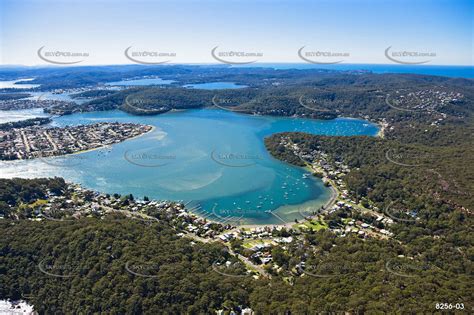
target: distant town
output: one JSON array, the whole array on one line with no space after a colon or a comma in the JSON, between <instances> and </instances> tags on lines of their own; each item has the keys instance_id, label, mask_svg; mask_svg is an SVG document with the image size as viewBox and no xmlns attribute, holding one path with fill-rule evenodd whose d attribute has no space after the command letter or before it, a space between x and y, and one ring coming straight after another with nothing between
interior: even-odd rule
<instances>
[{"instance_id":1,"label":"distant town","mask_svg":"<svg viewBox=\"0 0 474 315\"><path fill-rule=\"evenodd\" d=\"M328 155L324 151L314 150L308 153L302 149L288 138L282 138L281 144L290 150L303 161L314 173L321 177L323 182L328 186L332 187L334 194L332 199L325 209L328 214L339 212L343 225L339 228L333 228L334 233L344 236L350 233L356 233L362 236L371 236L381 238L388 238L394 234L385 228L394 223L393 219L385 214L378 208L369 204L365 206L360 203L353 200L343 179L351 170L348 166L339 161L331 163L327 159ZM364 218L357 220L352 219L352 211L363 214Z\"/></svg>"},{"instance_id":2,"label":"distant town","mask_svg":"<svg viewBox=\"0 0 474 315\"><path fill-rule=\"evenodd\" d=\"M64 106L69 105L74 103L59 100L43 99L38 98L15 99L5 100L0 100L0 110L20 110L36 108L46 108Z\"/></svg>"},{"instance_id":3,"label":"distant town","mask_svg":"<svg viewBox=\"0 0 474 315\"><path fill-rule=\"evenodd\" d=\"M46 128L38 126L32 126L24 128L15 128L0 131L0 160L20 160L56 156L75 153L82 151L89 150L121 142L127 139L141 135L152 130L152 126L129 123L106 123L62 127Z\"/></svg>"},{"instance_id":4,"label":"distant town","mask_svg":"<svg viewBox=\"0 0 474 315\"><path fill-rule=\"evenodd\" d=\"M391 218L355 203L351 201L337 176L344 173L338 170L329 170L328 164L322 164L326 175L323 180L336 186L336 190L343 189L343 194L334 196L328 205L316 213L287 224L251 226L234 224L231 220L214 220L195 214L204 212L199 205L192 204L192 201L179 201L151 200L146 196L140 200L131 195L107 194L86 189L77 184L69 183L61 195L48 191L45 199L39 199L32 203L20 214L14 211L8 217L15 219L27 218L34 221L52 220L57 221L68 221L83 218L110 219L122 220L129 219L149 225L163 220L175 227L177 236L204 243L217 242L226 246L231 254L237 258L245 265L246 269L256 277L271 277L272 273L279 273L279 266L273 263L272 250L277 245L286 250L288 246L307 246L305 239L308 232L323 230L331 231L339 237L354 235L362 239L370 238L387 239L394 234L386 229L394 222ZM337 211L345 214L342 226L332 223L330 217ZM293 276L304 276L304 261L291 272ZM222 273L231 266L229 261L225 264L216 266Z\"/></svg>"},{"instance_id":5,"label":"distant town","mask_svg":"<svg viewBox=\"0 0 474 315\"><path fill-rule=\"evenodd\" d=\"M174 226L178 237L185 237L206 243L214 241L223 243L230 247L230 241L237 239L246 239L250 242L262 240L262 245L266 243L273 232L281 231L285 226L273 227L261 227L249 229L240 229L228 223L220 223L198 216L191 211L200 209L195 205L191 206L191 201L186 202L180 201L176 202L168 201L151 200L146 196L141 200L136 199L133 195L105 194L86 189L77 184L68 183L66 188L59 194L47 190L45 199L39 199L28 205L22 213L12 211L8 217L12 219L28 219L34 221L52 220L65 222L82 218L89 218L119 220L127 219L150 225L160 221L165 221ZM263 249L268 248L267 244L258 246L251 246L257 255L261 256ZM267 255L265 260L259 264L268 264L272 257ZM259 267L253 263L249 262L249 268L253 270ZM0 219L5 219L1 215Z\"/></svg>"},{"instance_id":6,"label":"distant town","mask_svg":"<svg viewBox=\"0 0 474 315\"><path fill-rule=\"evenodd\" d=\"M107 159L122 158L109 153L113 145L152 132L153 126L134 123L119 123L105 111L124 111L131 122L153 121L152 116L141 120L130 115L159 114L169 109L177 112L199 108L212 117L227 113L209 107L215 94L222 100L221 109L245 113L232 122L232 129L240 119L267 120L253 115L272 115L293 123L258 134L272 158L303 168L295 180L317 183L319 189L308 191L308 203L293 204L287 196L292 190L283 182L285 204L264 210L261 205L266 197L257 205L258 220L229 208L220 209L204 207L192 176L208 180L192 167L180 178L186 185L156 176L162 169L124 172L119 168L110 174L119 175L120 186L104 183L93 190L83 181L73 176L27 179L31 175L19 167L11 179L0 178L0 223L5 230L4 245L8 252L5 267L9 291L4 290L0 307L13 310L29 309L54 311L51 305L67 311L71 303L56 299L49 301L43 297L56 295L44 289L45 278L52 275L41 271L43 256L54 258L47 262L59 272L55 276L69 276L61 271L68 261L85 260L71 280L81 285L62 294L78 302L73 312L81 312L80 306L97 301L90 284L113 282L114 286L101 286L114 294L114 300L106 301L85 311L100 312L113 304L131 305L130 313L136 313L132 295L124 292L146 282L148 296L168 296L177 304L170 290L186 284L185 295L194 290L203 308L157 308L174 313L205 313L210 308L214 314L267 314L287 310L296 313L346 312L351 313L378 311L379 304L357 309L354 305L390 297L392 305L383 310L388 313L405 292L418 299L399 311L418 311L416 301L441 300L454 284L462 295L469 282L461 278L469 251L469 195L453 194L460 187L468 192L470 152L469 124L458 124L462 119L470 117L470 83L429 84L433 78L415 78L408 84L399 77L386 75L291 71L281 75L262 73L218 77L249 86L242 90L213 90L182 88L177 86L110 87L106 82L115 82L121 75L85 76L69 82L54 78L43 81L43 86L29 91L0 91L0 110L24 110L31 118L29 108L42 108L49 116L0 123L0 162L15 168L19 159L27 166L30 158L53 164L60 155L70 162L90 155L78 154L90 150ZM206 70L192 68L189 75L178 68L174 74L180 86L208 80L214 82L224 68ZM328 133L318 131L307 117L326 120L338 117L363 118L365 122L338 121ZM439 265L438 290L426 293L422 286L435 270L417 267ZM191 188L194 200L179 200L178 194L169 196L160 192L162 182L178 191ZM174 125L177 130L198 139L200 125L186 125L180 121ZM57 116L89 112L88 121L97 111L100 123L83 125L83 118ZM208 307L209 298L201 299L200 287L217 289L215 306ZM286 292L292 296L281 298L294 306L280 305L266 309L268 300L276 301ZM241 185L251 189L252 180L266 173L255 170ZM221 143L232 146L244 133L234 132ZM162 139L150 134L141 144L146 148ZM153 125L166 128L166 117L159 117ZM186 151L186 142L177 141L176 153ZM65 286L59 281L46 286L61 291ZM417 160L436 162L402 164L412 156ZM78 168L85 176L100 177L86 168ZM18 274L28 275L27 287L18 279ZM127 313L126 307L107 310L111 313ZM147 106L127 112L134 103ZM66 249L56 247L57 239L62 239ZM125 181L138 175L132 187ZM333 310L334 301L347 303ZM232 175L232 185L238 184L239 176ZM149 305L157 300L139 297ZM432 152L440 152L441 158L431 158ZM440 249L446 250L446 255L434 256ZM230 297L219 300L224 289ZM87 271L86 281L76 280ZM225 103L241 97L244 102ZM47 176L62 176L53 170ZM300 306L321 303L305 309ZM89 80L100 80L91 87ZM459 210L451 200L463 206ZM86 297L74 295L86 291ZM453 265L460 273L450 271ZM78 256L84 249L88 255ZM234 174L246 174L236 169ZM135 189L148 185L146 190Z\"/></svg>"},{"instance_id":7,"label":"distant town","mask_svg":"<svg viewBox=\"0 0 474 315\"><path fill-rule=\"evenodd\" d=\"M437 89L422 89L415 91L411 91L395 90L393 94L388 96L388 102L392 101L393 103L402 108L414 111L434 111L447 104L458 102L465 97L462 93L450 91L444 91Z\"/></svg>"}]
</instances>

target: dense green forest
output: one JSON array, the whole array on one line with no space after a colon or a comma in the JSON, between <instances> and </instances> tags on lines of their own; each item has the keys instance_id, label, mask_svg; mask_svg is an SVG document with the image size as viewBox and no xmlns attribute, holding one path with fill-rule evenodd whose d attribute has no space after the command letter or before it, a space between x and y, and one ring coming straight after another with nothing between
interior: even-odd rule
<instances>
[{"instance_id":1,"label":"dense green forest","mask_svg":"<svg viewBox=\"0 0 474 315\"><path fill-rule=\"evenodd\" d=\"M386 131L385 138L363 137L332 137L312 135L303 133L285 133L275 134L265 139L266 146L272 155L283 161L304 167L307 161L296 155L285 144L289 140L309 155L317 156L323 152L326 161L332 165L342 163L350 168L350 172L344 178L351 196L366 206L373 206L382 213L389 213L394 209L401 210L395 223L390 229L394 234L393 239L385 244L392 254L408 256L422 263L414 269L435 272L430 276L424 275L425 282L418 284L428 290L437 291L431 277L438 272L454 272L459 276L456 283L466 287L468 294L465 300L473 302L473 292L469 285L473 280L474 241L472 237L474 196L474 162L473 157L474 149L472 133L473 127L471 115L472 109L470 104L462 109L466 113L462 121L447 120L443 125L433 125L427 120L428 114L407 115L407 120L394 123L394 128ZM402 295L399 300L404 305L411 299L414 295ZM344 217L344 213L334 213L332 217L340 216ZM450 287L457 293L460 288ZM397 308L397 312L404 312L402 308ZM375 285L374 290L380 290L379 286ZM417 299L426 302L426 297ZM383 301L391 300L387 295ZM343 255L337 257L344 261ZM445 279L452 277L444 274ZM417 312L413 309L405 312ZM404 284L399 287L405 289Z\"/></svg>"},{"instance_id":2,"label":"dense green forest","mask_svg":"<svg viewBox=\"0 0 474 315\"><path fill-rule=\"evenodd\" d=\"M278 246L272 250L277 264L292 273L302 259L315 267L302 276L281 276L276 274L270 279L255 279L235 262L233 270L216 271L215 263L234 259L220 243L202 243L178 236L175 227L161 218L151 225L116 215L100 219L86 218L70 221L36 221L3 219L0 223L3 235L0 241L0 296L31 301L40 314L106 313L111 314L207 314L220 309L237 311L249 306L258 314L308 314L334 312L373 313L409 313L434 312L436 303L464 303L465 310L471 309L473 299L472 284L472 236L468 232L472 222L459 210L453 210L423 224L400 226L395 240L360 239L352 236L341 238L328 231L309 232L302 243L293 242L284 250ZM43 198L41 191L53 190L60 196L64 182L60 179L40 179L30 180L15 179L0 181L0 192L9 205L16 206ZM437 232L432 235L427 230Z\"/></svg>"},{"instance_id":3,"label":"dense green forest","mask_svg":"<svg viewBox=\"0 0 474 315\"><path fill-rule=\"evenodd\" d=\"M120 91L107 93L103 96L78 106L73 104L63 109L64 113L84 111L119 109L135 114L159 114L172 109L189 109L207 107L223 108L243 113L279 116L294 116L322 119L330 119L340 116L369 118L375 120L385 119L394 124L409 122L426 122L426 118L437 121L441 116L443 125L449 122L465 123L465 118L469 116L474 108L472 101L474 97L474 85L472 80L417 75L328 72L313 70L304 71L300 70L277 71L257 68L246 74L221 69L220 76L209 70L199 72L199 80L189 74L179 74L179 84L211 80L222 81L225 77L224 72L235 77L235 83L248 85L248 88L233 90L204 90L183 88L176 84L159 87L135 87ZM429 110L411 111L400 110L390 104L397 101L392 99L397 93L406 94L413 93L418 91L437 91L432 95L438 97L440 93L459 93L463 96L444 103L433 97L432 106ZM266 79L254 80L260 76L266 76ZM177 79L170 75L163 78ZM104 95L98 92L96 96Z\"/></svg>"},{"instance_id":4,"label":"dense green forest","mask_svg":"<svg viewBox=\"0 0 474 315\"><path fill-rule=\"evenodd\" d=\"M30 204L40 199L46 199L47 192L51 192L57 195L61 195L66 187L65 179L59 178L55 178L47 179L43 178L31 179L25 179L18 178L14 179L0 179L0 214L6 218L11 211L18 211L23 204Z\"/></svg>"},{"instance_id":5,"label":"dense green forest","mask_svg":"<svg viewBox=\"0 0 474 315\"><path fill-rule=\"evenodd\" d=\"M0 296L16 299L25 298L37 307L37 311L42 314L87 314L104 312L108 314L159 314L164 312L170 314L202 314L225 307L230 308L247 305L252 286L251 277L239 278L226 277L213 271L212 264L216 261L226 259L226 253L220 245L191 244L189 240L180 239L171 227L161 223L154 224L150 227L134 220L82 219L68 224L50 221L46 222L10 221L0 222L2 230L0 268L2 279L0 286ZM131 271L146 276L139 276L127 271L127 267Z\"/></svg>"},{"instance_id":6,"label":"dense green forest","mask_svg":"<svg viewBox=\"0 0 474 315\"><path fill-rule=\"evenodd\" d=\"M30 126L41 125L50 123L52 121L51 118L50 118L36 117L38 118L33 118L19 121L11 122L4 123L0 124L0 130L8 130L14 128L22 128Z\"/></svg>"},{"instance_id":7,"label":"dense green forest","mask_svg":"<svg viewBox=\"0 0 474 315\"><path fill-rule=\"evenodd\" d=\"M470 209L474 208L474 169L469 166L474 164L474 146L468 142L463 145L455 146L432 146L409 144L402 144L396 141L370 137L333 137L317 136L301 133L284 133L273 135L265 140L266 144L270 152L281 160L298 165L304 166L304 162L290 151L285 149L280 143L281 137L289 137L295 143L310 151L317 150L329 153L329 160L333 162L340 161L350 166L352 170L345 179L352 192L359 200L365 197L381 204L379 208L394 200L402 200L418 199L419 205L427 201L421 197L429 197L438 199L453 206L464 207Z\"/></svg>"},{"instance_id":8,"label":"dense green forest","mask_svg":"<svg viewBox=\"0 0 474 315\"><path fill-rule=\"evenodd\" d=\"M352 235L341 237L327 230L301 232L299 241L271 248L272 255L281 272L267 270L273 277L256 279L228 253L227 247L218 242L203 243L177 235L183 232L161 213L148 213L159 220L151 225L117 215L104 218L83 218L69 222L27 220L28 215L19 215L20 220L8 219L11 212L20 213L26 206L45 198L47 192L62 195L66 184L63 179L0 179L0 208L2 237L0 241L0 298L27 299L43 314L83 313L132 314L208 314L220 309L230 312L250 307L258 314L380 313L434 313L436 303L463 303L467 314L473 310L474 293L472 289L474 252L472 212L474 204L474 126L472 114L474 110L474 80L403 74L375 74L364 72L339 72L320 70L284 70L217 67L150 67L128 66L118 70L114 67L79 67L66 73L53 68L27 74L38 78L32 84L42 84L41 89L77 87L153 74L178 81L166 87L136 87L118 91L95 91L77 95L98 98L80 105L62 105L62 113L118 109L139 115L154 115L176 110L212 107L249 114L330 119L341 116L364 118L385 125L384 137L330 137L296 133L275 134L264 140L271 155L288 163L304 166L303 160L282 144L282 139L289 139L309 154L325 153L329 164L343 163L351 169L343 179L352 197L364 205L385 212L392 208L401 209L418 219L396 221L389 229L395 234L387 240L371 238L362 239ZM245 89L216 91L181 88L181 84L230 81L249 86ZM235 269L216 272L216 262L223 263L231 260ZM348 214L336 212L329 216L329 223L338 221ZM236 252L246 251L235 241L232 246ZM14 76L14 72L1 74L5 79ZM306 263L305 273L300 270L302 260Z\"/></svg>"},{"instance_id":9,"label":"dense green forest","mask_svg":"<svg viewBox=\"0 0 474 315\"><path fill-rule=\"evenodd\" d=\"M265 86L280 81L287 81L304 80L315 75L332 75L336 71L316 69L303 70L289 69L277 71L271 68L239 68L227 66L206 66L178 65L168 66L115 65L117 66L82 66L71 68L66 71L59 68L41 68L33 69L29 68L1 69L0 74L0 80L12 80L24 77L35 77L27 84L40 84L35 90L44 91L55 89L64 89L93 86L110 82L147 77L158 77L177 81L174 85L181 85L206 82L226 82L230 81L246 85L259 86ZM6 89L4 91L17 92L13 89ZM357 70L355 73L364 73Z\"/></svg>"}]
</instances>

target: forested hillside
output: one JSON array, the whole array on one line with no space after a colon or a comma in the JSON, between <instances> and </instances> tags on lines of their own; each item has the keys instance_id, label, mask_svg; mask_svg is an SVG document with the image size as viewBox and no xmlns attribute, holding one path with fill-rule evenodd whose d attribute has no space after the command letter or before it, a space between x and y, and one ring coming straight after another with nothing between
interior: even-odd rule
<instances>
[{"instance_id":1,"label":"forested hillside","mask_svg":"<svg viewBox=\"0 0 474 315\"><path fill-rule=\"evenodd\" d=\"M271 271L272 279L256 279L230 255L224 245L217 243L201 243L178 235L177 230L164 219L152 224L115 215L101 219L85 218L68 221L54 221L4 220L0 222L3 237L0 241L0 271L1 275L0 296L15 299L25 299L34 305L40 314L62 313L155 314L207 314L218 310L237 311L249 306L258 314L296 314L329 312L380 313L385 312L418 313L436 311L436 303L462 303L466 311L472 307L472 235L468 234L472 222L462 211L453 209L418 223L399 226L396 238L391 240L363 239L352 236L341 238L328 231L310 232L304 235L303 242L292 242L283 248L277 245L273 250L275 261L285 272ZM43 180L24 180L13 183L17 194L11 191L2 194L18 202L32 202L43 196L35 190L52 188L61 183L57 179L48 183ZM298 266L302 260L306 261L306 270L302 275ZM36 197L24 195L29 191L36 193ZM230 266L222 265L227 260Z\"/></svg>"}]
</instances>

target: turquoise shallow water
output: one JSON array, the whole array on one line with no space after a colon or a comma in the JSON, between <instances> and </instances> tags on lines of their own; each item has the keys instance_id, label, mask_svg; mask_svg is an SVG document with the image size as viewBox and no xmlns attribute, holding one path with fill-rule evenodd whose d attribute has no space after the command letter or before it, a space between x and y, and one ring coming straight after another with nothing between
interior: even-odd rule
<instances>
[{"instance_id":1,"label":"turquoise shallow water","mask_svg":"<svg viewBox=\"0 0 474 315\"><path fill-rule=\"evenodd\" d=\"M200 208L199 213L221 221L230 216L232 220L239 219L241 223L264 224L281 223L303 217L299 214L318 208L328 200L330 192L318 178L306 177L304 169L288 165L273 158L265 150L263 138L273 133L287 131L301 131L315 134L336 135L375 135L378 130L377 126L362 120L340 118L328 121L243 115L216 109L205 109L169 113L157 116L133 116L120 111L94 112L59 117L54 119L53 125L60 126L95 123L105 121L132 122L154 125L156 129L146 135L120 143L108 148L62 157L39 160L4 162L0 164L2 177L24 177L61 176L71 181L80 183L89 188L108 193L133 193L135 197L141 198L145 195L157 199L182 200Z\"/></svg>"}]
</instances>

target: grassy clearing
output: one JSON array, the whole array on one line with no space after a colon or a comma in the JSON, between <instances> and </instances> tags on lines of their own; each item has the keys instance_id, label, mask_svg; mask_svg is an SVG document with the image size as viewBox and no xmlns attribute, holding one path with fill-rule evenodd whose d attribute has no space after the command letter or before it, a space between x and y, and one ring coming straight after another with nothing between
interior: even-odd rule
<instances>
[{"instance_id":1,"label":"grassy clearing","mask_svg":"<svg viewBox=\"0 0 474 315\"><path fill-rule=\"evenodd\" d=\"M243 242L243 247L249 249L255 246L255 245L264 244L273 244L275 243L271 240L247 240Z\"/></svg>"},{"instance_id":2,"label":"grassy clearing","mask_svg":"<svg viewBox=\"0 0 474 315\"><path fill-rule=\"evenodd\" d=\"M311 229L314 231L318 231L323 229L327 229L328 227L327 223L326 223L322 217L317 217L315 218L310 220L306 220L303 222L295 225L294 227L302 229Z\"/></svg>"}]
</instances>

